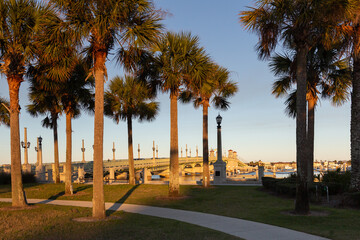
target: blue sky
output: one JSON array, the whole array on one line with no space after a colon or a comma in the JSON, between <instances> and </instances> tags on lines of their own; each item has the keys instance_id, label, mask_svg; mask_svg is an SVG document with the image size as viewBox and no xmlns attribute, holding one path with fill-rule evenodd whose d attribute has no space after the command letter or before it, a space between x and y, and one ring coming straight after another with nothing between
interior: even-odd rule
<instances>
[{"instance_id":1,"label":"blue sky","mask_svg":"<svg viewBox=\"0 0 360 240\"><path fill-rule=\"evenodd\" d=\"M246 162L259 160L266 161L295 161L296 157L295 132L295 120L287 117L284 112L283 99L277 99L271 95L271 85L275 79L268 67L268 63L258 60L254 47L257 41L257 36L244 30L238 20L238 13L248 6L252 6L255 1L245 0L228 0L224 1L212 0L156 0L155 5L170 13L163 23L168 30L176 32L181 31L189 31L194 35L198 35L202 45L211 56L215 62L231 71L232 80L238 83L239 92L230 99L232 108L223 112L210 107L209 112L209 148L216 148L216 125L215 118L219 112L223 117L222 132L223 150L233 149L238 152L239 157ZM315 160L350 160L350 104L348 103L341 107L334 107L326 100L322 100L316 112L315 129ZM141 157L152 157L152 140L159 146L159 157L169 157L170 120L169 94L160 94L157 100L160 104L160 113L154 122L133 123L133 130L134 156L137 157L137 143L141 148ZM40 127L42 118L31 118L24 108L28 103L27 91L29 86L25 80L20 89L20 104L22 108L20 118L21 138L23 138L24 127L28 128L28 139L31 143L29 154L29 162L33 164L36 160L36 153L34 149L36 138L41 135L43 139L43 156L44 162L53 162L53 143L52 130ZM179 103L178 109L179 137L179 156L181 146L184 152L186 143L194 156L197 145L201 156L202 151L202 114L201 109L195 110L191 104L184 105ZM127 130L125 122L120 122L118 126L111 120L105 117L104 136L104 159L112 159L112 143L116 142L116 159L127 159ZM85 113L80 118L73 120L73 161L81 161L81 140L85 138L85 160L92 160L93 129L94 119ZM0 164L10 164L10 132L8 128L0 125ZM59 123L60 161L65 161L65 119L63 116ZM107 64L109 79L123 73L111 58ZM7 80L2 76L0 80L0 96L8 97Z\"/></svg>"}]
</instances>

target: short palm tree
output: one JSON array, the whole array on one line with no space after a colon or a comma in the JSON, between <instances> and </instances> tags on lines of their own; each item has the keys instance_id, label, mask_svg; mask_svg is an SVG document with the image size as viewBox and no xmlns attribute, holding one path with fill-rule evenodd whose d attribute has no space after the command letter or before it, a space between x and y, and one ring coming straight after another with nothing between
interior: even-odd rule
<instances>
[{"instance_id":1,"label":"short palm tree","mask_svg":"<svg viewBox=\"0 0 360 240\"><path fill-rule=\"evenodd\" d=\"M2 124L9 127L10 126L10 122L9 103L5 98L0 97L0 125Z\"/></svg>"},{"instance_id":2,"label":"short palm tree","mask_svg":"<svg viewBox=\"0 0 360 240\"><path fill-rule=\"evenodd\" d=\"M158 112L159 106L158 102L150 101L153 99L153 95L145 83L139 81L133 76L129 75L125 75L124 79L118 76L111 80L108 91L105 92L105 114L113 119L118 124L120 120L127 121L128 137L128 149L129 171L129 184L134 185L135 183L135 175L133 153L132 121L138 117L139 121L145 120L150 121L154 119Z\"/></svg>"},{"instance_id":3,"label":"short palm tree","mask_svg":"<svg viewBox=\"0 0 360 240\"><path fill-rule=\"evenodd\" d=\"M0 72L6 76L9 87L10 105L10 134L11 156L12 206L23 206L27 205L24 194L21 173L20 135L19 128L19 114L20 110L19 101L19 89L21 84L24 80L24 75L29 62L33 59L34 45L34 37L38 29L39 11L36 1L30 0L0 1L0 57L1 65Z\"/></svg>"},{"instance_id":4,"label":"short palm tree","mask_svg":"<svg viewBox=\"0 0 360 240\"><path fill-rule=\"evenodd\" d=\"M297 57L296 66L297 91L296 96L296 107L297 111L296 120L296 143L297 173L298 177L295 210L296 214L308 214L310 209L309 202L307 179L307 127L306 96L307 92L306 88L307 73L306 68L308 51L321 41L326 39L326 30L330 27L337 24L339 20L343 18L348 5L348 1L322 1L318 0L314 1L300 0L261 0L257 2L256 7L240 13L240 19L246 29L256 32L260 38L257 46L260 58L268 58L280 41L286 45L291 46L295 49Z\"/></svg>"},{"instance_id":5,"label":"short palm tree","mask_svg":"<svg viewBox=\"0 0 360 240\"><path fill-rule=\"evenodd\" d=\"M202 106L203 110L203 187L210 187L209 155L208 140L208 110L211 102L217 108L224 110L228 109L230 103L226 100L237 92L237 88L236 83L230 81L230 74L228 70L215 64L204 63L210 66L204 66L206 73L203 77L205 79L199 78L192 79L195 81L190 82L188 86L188 90L181 93L180 98L182 101L186 102L193 98L195 108Z\"/></svg>"},{"instance_id":6,"label":"short palm tree","mask_svg":"<svg viewBox=\"0 0 360 240\"><path fill-rule=\"evenodd\" d=\"M159 72L160 85L163 92L170 92L170 163L169 186L169 196L179 196L179 170L178 147L178 142L177 103L179 95L186 84L194 78L196 74L204 73L199 62L209 60L203 48L199 46L199 38L188 33L173 33L169 32L155 45L154 50L156 53L156 60Z\"/></svg>"},{"instance_id":7,"label":"short palm tree","mask_svg":"<svg viewBox=\"0 0 360 240\"><path fill-rule=\"evenodd\" d=\"M130 45L139 46L146 45L156 39L161 29L159 22L160 18L152 3L148 0L120 0L108 1L82 0L78 1L66 0L50 0L55 3L59 8L69 24L68 29L74 29L74 40L80 41L82 39L88 40L90 44L88 51L92 60L92 73L95 78L95 107L94 130L94 177L93 200L93 217L98 218L105 218L105 207L103 185L103 134L104 92L104 86L105 76L107 76L105 63L109 52L114 47L114 43L117 41L122 45Z\"/></svg>"},{"instance_id":8,"label":"short palm tree","mask_svg":"<svg viewBox=\"0 0 360 240\"><path fill-rule=\"evenodd\" d=\"M29 97L31 104L27 105L27 110L31 115L36 117L40 115L46 116L42 121L42 126L53 130L54 146L54 171L55 183L60 183L59 160L58 137L58 120L62 112L62 107L60 101L60 96L52 89L48 89L41 84L45 81L44 80L40 80L41 74L35 73L36 69L33 69L30 79L30 86Z\"/></svg>"}]
</instances>

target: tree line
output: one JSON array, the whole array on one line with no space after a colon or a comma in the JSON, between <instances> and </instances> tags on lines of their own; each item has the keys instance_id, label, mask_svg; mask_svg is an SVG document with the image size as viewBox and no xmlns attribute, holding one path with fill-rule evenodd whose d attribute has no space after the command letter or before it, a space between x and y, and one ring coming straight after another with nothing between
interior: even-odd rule
<instances>
[{"instance_id":1,"label":"tree line","mask_svg":"<svg viewBox=\"0 0 360 240\"><path fill-rule=\"evenodd\" d=\"M240 21L244 28L257 34L259 38L256 48L260 59L270 60L270 68L279 79L273 84L273 95L278 96L284 95L288 96L286 101L287 111L290 115L296 118L296 150L297 172L297 186L295 206L295 212L299 214L309 214L309 202L308 187L312 181L314 146L314 129L315 107L320 96L330 98L334 104L341 104L351 96L351 188L356 191L360 191L360 54L360 24L359 20L360 8L360 0L352 0L337 1L329 0L261 0L256 2L254 7L250 7L245 11L240 12ZM284 47L285 54L274 53L279 45Z\"/></svg>"},{"instance_id":2,"label":"tree line","mask_svg":"<svg viewBox=\"0 0 360 240\"><path fill-rule=\"evenodd\" d=\"M71 134L72 130L71 121L85 110L94 113L94 153L93 176L93 218L105 218L105 210L103 180L103 138L104 114L110 117L117 123L121 120L126 120L128 128L129 184L135 184L132 139L132 120L136 118L140 120L153 120L158 112L158 103L153 100L159 91L170 94L170 171L169 196L179 196L179 179L177 101L193 102L195 107L203 106L203 147L204 165L205 187L209 186L208 147L208 108L211 103L216 107L227 109L230 103L227 99L237 91L237 85L230 80L230 74L228 70L216 64L200 45L198 37L186 32L175 33L166 31L161 21L165 17L165 13L156 8L151 0L108 0L104 1L86 0L73 1L65 0L51 0L45 3L32 0L5 0L0 2L0 48L1 72L8 80L10 103L1 98L0 115L3 123L10 125L12 206L27 206L22 183L19 123L19 89L22 82L28 80L31 86L29 92L30 104L26 109L34 116L45 116L41 125L53 129L54 143L55 182L60 182L57 121L63 113L66 117L66 161L65 194L71 194ZM107 78L106 62L113 53L119 66L125 69L126 75L122 77L118 76L111 80L108 91L104 90L104 83ZM7 106L5 111L2 106Z\"/></svg>"}]
</instances>

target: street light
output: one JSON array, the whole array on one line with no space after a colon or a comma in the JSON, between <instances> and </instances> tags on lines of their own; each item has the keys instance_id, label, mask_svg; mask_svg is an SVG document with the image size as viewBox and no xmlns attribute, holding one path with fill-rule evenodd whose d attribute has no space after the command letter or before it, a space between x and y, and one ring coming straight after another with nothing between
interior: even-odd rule
<instances>
[{"instance_id":1,"label":"street light","mask_svg":"<svg viewBox=\"0 0 360 240\"><path fill-rule=\"evenodd\" d=\"M216 121L218 125L218 126L216 127L221 128L222 116L221 118L220 114L216 117Z\"/></svg>"},{"instance_id":2,"label":"street light","mask_svg":"<svg viewBox=\"0 0 360 240\"><path fill-rule=\"evenodd\" d=\"M28 143L26 145L24 141L21 141L21 146L24 148L29 148L30 146L30 142L26 142Z\"/></svg>"},{"instance_id":3,"label":"street light","mask_svg":"<svg viewBox=\"0 0 360 240\"><path fill-rule=\"evenodd\" d=\"M42 165L42 140L43 140L41 136L36 139L38 140L37 143L38 146L36 147L35 145L35 150L37 153L37 165Z\"/></svg>"},{"instance_id":4,"label":"street light","mask_svg":"<svg viewBox=\"0 0 360 240\"><path fill-rule=\"evenodd\" d=\"M27 128L24 128L24 141L21 141L21 147L24 148L24 164L27 165L28 165L28 152L27 150L30 146L30 142L27 141Z\"/></svg>"},{"instance_id":5,"label":"street light","mask_svg":"<svg viewBox=\"0 0 360 240\"><path fill-rule=\"evenodd\" d=\"M219 113L219 115L216 117L217 127L217 161L213 164L214 168L214 182L215 184L220 183L222 183L226 181L226 164L223 160L222 162L222 152L221 133L221 126L222 118Z\"/></svg>"}]
</instances>

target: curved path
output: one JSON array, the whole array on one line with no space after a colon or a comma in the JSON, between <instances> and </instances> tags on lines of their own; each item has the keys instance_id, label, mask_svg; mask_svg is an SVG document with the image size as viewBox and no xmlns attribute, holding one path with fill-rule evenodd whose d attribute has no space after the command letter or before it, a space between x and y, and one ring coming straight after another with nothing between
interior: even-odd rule
<instances>
[{"instance_id":1,"label":"curved path","mask_svg":"<svg viewBox=\"0 0 360 240\"><path fill-rule=\"evenodd\" d=\"M260 240L264 239L269 240L327 240L325 238L276 226L255 222L234 218L204 213L166 208L148 206L131 204L111 203L105 203L106 210L121 211L165 218L172 219L212 229L245 239L250 240ZM66 206L87 207L92 208L92 202L90 201L53 200L43 199L28 199L28 203L61 205ZM11 202L11 198L0 198L0 201L5 202Z\"/></svg>"}]
</instances>

